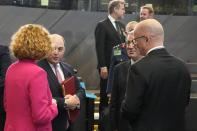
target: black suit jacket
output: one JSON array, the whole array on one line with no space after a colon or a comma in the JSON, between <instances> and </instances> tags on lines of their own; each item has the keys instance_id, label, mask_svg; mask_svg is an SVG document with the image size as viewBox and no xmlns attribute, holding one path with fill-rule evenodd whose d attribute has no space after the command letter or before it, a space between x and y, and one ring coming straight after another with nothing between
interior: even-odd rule
<instances>
[{"instance_id":1,"label":"black suit jacket","mask_svg":"<svg viewBox=\"0 0 197 131\"><path fill-rule=\"evenodd\" d=\"M114 46L125 42L125 38L123 34L125 28L123 24L119 22L120 27L121 29L122 35L120 36L109 19L110 18L108 18L103 21L100 21L97 25L95 30L95 34L96 50L98 61L98 68L103 67L108 67L109 69L111 55L112 51L112 49Z\"/></svg>"},{"instance_id":2,"label":"black suit jacket","mask_svg":"<svg viewBox=\"0 0 197 131\"><path fill-rule=\"evenodd\" d=\"M9 50L7 46L0 45L0 130L4 130L3 129L5 122L5 114L3 102L4 90L4 85L5 75L8 67L11 63L10 55L9 54Z\"/></svg>"},{"instance_id":3,"label":"black suit jacket","mask_svg":"<svg viewBox=\"0 0 197 131\"><path fill-rule=\"evenodd\" d=\"M149 54L133 65L131 67L129 70L128 85L126 91L125 101L123 101L122 108L123 115L129 120L134 130L135 131L184 131L184 121L185 107L189 104L190 94L191 80L190 75L184 63L180 60L172 56L164 49L160 49L156 50L152 50Z\"/></svg>"},{"instance_id":4,"label":"black suit jacket","mask_svg":"<svg viewBox=\"0 0 197 131\"><path fill-rule=\"evenodd\" d=\"M117 128L118 130L119 131L130 131L131 129L131 128L128 121L121 116L120 107L121 109L121 104L125 96L126 86L127 82L127 78L128 70L131 65L131 61L129 60L127 61L126 61L117 65L114 70L114 76L112 92L111 100L110 105L110 122L111 120L112 130L115 131Z\"/></svg>"},{"instance_id":5,"label":"black suit jacket","mask_svg":"<svg viewBox=\"0 0 197 131\"><path fill-rule=\"evenodd\" d=\"M58 81L58 80L49 64L46 59L45 59L38 62L38 65L42 68L47 72L47 77L51 91L52 95L52 97L56 99L57 103L58 111L58 116L52 121L52 125L53 131L66 131L67 115L66 111L64 107L64 98L62 94L62 90ZM83 89L81 88L79 80L77 78L74 73L73 68L69 65L63 62L60 62L60 65L63 71L65 79L70 76L75 76L76 88L76 94L79 98L81 102L83 98L84 100L85 98L85 93Z\"/></svg>"}]
</instances>

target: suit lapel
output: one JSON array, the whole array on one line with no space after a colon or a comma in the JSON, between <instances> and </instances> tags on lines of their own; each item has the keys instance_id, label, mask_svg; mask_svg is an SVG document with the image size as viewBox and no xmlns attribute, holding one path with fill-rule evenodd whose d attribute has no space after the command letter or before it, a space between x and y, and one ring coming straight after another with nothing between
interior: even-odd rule
<instances>
[{"instance_id":1,"label":"suit lapel","mask_svg":"<svg viewBox=\"0 0 197 131\"><path fill-rule=\"evenodd\" d=\"M117 38L120 39L120 36L116 29L115 29L113 25L109 19L108 17L106 21L109 26L110 30L114 33Z\"/></svg>"},{"instance_id":2,"label":"suit lapel","mask_svg":"<svg viewBox=\"0 0 197 131\"><path fill-rule=\"evenodd\" d=\"M70 74L69 69L67 69L67 67L62 64L64 63L60 62L60 66L63 72L65 79L70 76L71 76L71 72Z\"/></svg>"},{"instance_id":3,"label":"suit lapel","mask_svg":"<svg viewBox=\"0 0 197 131\"><path fill-rule=\"evenodd\" d=\"M52 69L47 61L48 60L44 60L45 71L46 71L48 76L54 83L55 84L59 86L60 85L57 78Z\"/></svg>"}]
</instances>

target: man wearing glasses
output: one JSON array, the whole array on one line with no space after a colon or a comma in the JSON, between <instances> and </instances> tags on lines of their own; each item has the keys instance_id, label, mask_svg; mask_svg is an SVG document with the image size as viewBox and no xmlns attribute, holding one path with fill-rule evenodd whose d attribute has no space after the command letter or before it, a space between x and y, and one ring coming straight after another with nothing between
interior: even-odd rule
<instances>
[{"instance_id":1,"label":"man wearing glasses","mask_svg":"<svg viewBox=\"0 0 197 131\"><path fill-rule=\"evenodd\" d=\"M191 80L190 75L184 62L177 58L169 54L163 45L164 35L163 27L157 20L151 19L147 19L139 23L134 30L134 37L133 42L138 50L139 49L141 55L146 56L131 66L128 73L128 80L125 98L122 104L122 115L127 119L128 119L134 131L185 131L184 122L185 124L184 116L186 107L189 103L190 95Z\"/></svg>"},{"instance_id":2,"label":"man wearing glasses","mask_svg":"<svg viewBox=\"0 0 197 131\"><path fill-rule=\"evenodd\" d=\"M128 33L127 40L126 49L127 55L130 59L126 61L124 61L116 65L114 70L113 77L114 78L112 82L113 82L113 86L110 106L110 119L111 123L112 131L132 131L132 129L128 121L124 119L121 115L120 109L123 98L124 100L126 87L127 82L127 78L128 70L131 65L137 61L142 58L142 57L139 52L135 47L134 49L134 44L132 43L133 35L133 31L132 31Z\"/></svg>"},{"instance_id":3,"label":"man wearing glasses","mask_svg":"<svg viewBox=\"0 0 197 131\"><path fill-rule=\"evenodd\" d=\"M114 73L114 69L116 65L122 62L130 60L130 59L126 50L127 45L124 43L122 43L118 45L113 47L112 52L111 60L109 70L109 75L107 83L107 90L106 90L108 97L111 97L111 93L113 85ZM125 37L126 35L126 38L128 34L132 32L134 28L137 24L137 22L136 21L132 21L130 22L126 25Z\"/></svg>"}]
</instances>

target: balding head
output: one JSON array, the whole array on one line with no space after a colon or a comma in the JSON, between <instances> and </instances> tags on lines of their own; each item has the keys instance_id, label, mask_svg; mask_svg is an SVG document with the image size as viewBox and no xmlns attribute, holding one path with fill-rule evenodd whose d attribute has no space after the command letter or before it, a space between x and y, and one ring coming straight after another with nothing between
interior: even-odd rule
<instances>
[{"instance_id":1,"label":"balding head","mask_svg":"<svg viewBox=\"0 0 197 131\"><path fill-rule=\"evenodd\" d=\"M146 55L146 52L152 48L158 46L163 46L164 34L163 28L162 26L157 20L153 19L149 19L142 21L138 24L137 25L135 29L134 30L134 36L136 40L137 44L137 48L141 48L140 50L144 53L141 55ZM137 39L138 37L143 37L138 39Z\"/></svg>"},{"instance_id":2,"label":"balding head","mask_svg":"<svg viewBox=\"0 0 197 131\"><path fill-rule=\"evenodd\" d=\"M133 31L135 26L136 26L138 22L134 21L129 22L126 26L126 32L127 34L132 31Z\"/></svg>"},{"instance_id":3,"label":"balding head","mask_svg":"<svg viewBox=\"0 0 197 131\"><path fill-rule=\"evenodd\" d=\"M60 35L56 34L51 34L53 35L50 35L51 40L53 47L54 45L54 49L53 51L49 56L47 59L49 63L50 62L52 64L58 64L61 60L63 57L65 50L65 42L64 38Z\"/></svg>"},{"instance_id":4,"label":"balding head","mask_svg":"<svg viewBox=\"0 0 197 131\"><path fill-rule=\"evenodd\" d=\"M64 39L61 35L57 34L51 34L50 37L52 41L56 40L60 40L61 41L62 40L65 45L66 43Z\"/></svg>"}]
</instances>

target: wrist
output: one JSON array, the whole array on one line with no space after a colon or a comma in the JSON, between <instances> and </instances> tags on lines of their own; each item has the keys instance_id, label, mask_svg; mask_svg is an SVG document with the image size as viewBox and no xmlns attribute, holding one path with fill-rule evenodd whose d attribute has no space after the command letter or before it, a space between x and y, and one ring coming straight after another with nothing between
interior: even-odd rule
<instances>
[{"instance_id":1,"label":"wrist","mask_svg":"<svg viewBox=\"0 0 197 131\"><path fill-rule=\"evenodd\" d=\"M64 104L64 108L67 108L67 104L65 99Z\"/></svg>"}]
</instances>

